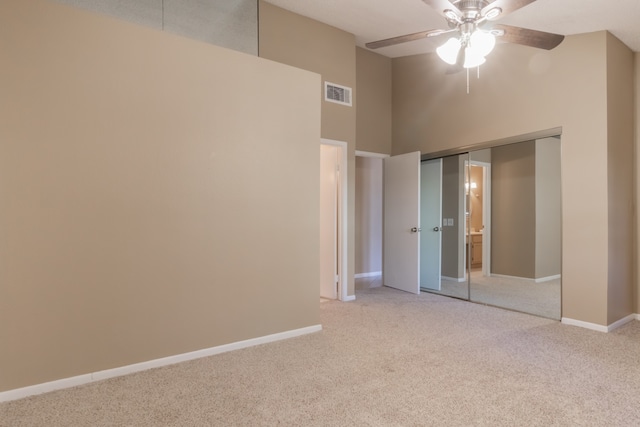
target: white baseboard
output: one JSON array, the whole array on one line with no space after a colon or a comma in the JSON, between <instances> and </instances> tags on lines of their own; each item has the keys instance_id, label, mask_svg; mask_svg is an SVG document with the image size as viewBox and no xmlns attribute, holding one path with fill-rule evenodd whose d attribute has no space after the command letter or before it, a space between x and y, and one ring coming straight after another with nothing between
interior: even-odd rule
<instances>
[{"instance_id":1,"label":"white baseboard","mask_svg":"<svg viewBox=\"0 0 640 427\"><path fill-rule=\"evenodd\" d=\"M363 278L380 276L382 275L382 271L376 271L378 272L359 273L354 275L354 278Z\"/></svg>"},{"instance_id":2,"label":"white baseboard","mask_svg":"<svg viewBox=\"0 0 640 427\"><path fill-rule=\"evenodd\" d=\"M572 326L576 326L600 332L608 332L607 327L602 325L573 319L564 317L563 316L560 323Z\"/></svg>"},{"instance_id":3,"label":"white baseboard","mask_svg":"<svg viewBox=\"0 0 640 427\"><path fill-rule=\"evenodd\" d=\"M607 326L608 331L606 332L610 332L620 327L629 322L637 319L637 314L631 314Z\"/></svg>"},{"instance_id":4,"label":"white baseboard","mask_svg":"<svg viewBox=\"0 0 640 427\"><path fill-rule=\"evenodd\" d=\"M554 280L562 278L560 274L557 275L555 275L539 278L535 279L535 283L540 283Z\"/></svg>"},{"instance_id":5,"label":"white baseboard","mask_svg":"<svg viewBox=\"0 0 640 427\"><path fill-rule=\"evenodd\" d=\"M356 300L356 296L354 295L348 295L343 299L342 300L343 302L347 302Z\"/></svg>"},{"instance_id":6,"label":"white baseboard","mask_svg":"<svg viewBox=\"0 0 640 427\"><path fill-rule=\"evenodd\" d=\"M542 283L562 278L560 274L556 275L548 276L535 279L536 278L531 278L515 276L505 275L492 273L491 276L492 277L504 278L509 279L516 279L518 280L529 281L533 283Z\"/></svg>"},{"instance_id":7,"label":"white baseboard","mask_svg":"<svg viewBox=\"0 0 640 427\"><path fill-rule=\"evenodd\" d=\"M457 282L461 283L466 281L467 280L465 277L457 278L446 276L441 276L441 279L446 280Z\"/></svg>"},{"instance_id":8,"label":"white baseboard","mask_svg":"<svg viewBox=\"0 0 640 427\"><path fill-rule=\"evenodd\" d=\"M6 391L0 393L0 402L6 402L44 393L73 387L97 381L125 375L150 369L196 359L263 344L273 342L321 331L321 324L246 340L209 348L162 358L120 367L76 376Z\"/></svg>"},{"instance_id":9,"label":"white baseboard","mask_svg":"<svg viewBox=\"0 0 640 427\"><path fill-rule=\"evenodd\" d=\"M582 327L584 328L607 333L612 331L633 320L640 320L638 314L631 314L607 326L582 321L563 317L560 322L567 325Z\"/></svg>"}]
</instances>

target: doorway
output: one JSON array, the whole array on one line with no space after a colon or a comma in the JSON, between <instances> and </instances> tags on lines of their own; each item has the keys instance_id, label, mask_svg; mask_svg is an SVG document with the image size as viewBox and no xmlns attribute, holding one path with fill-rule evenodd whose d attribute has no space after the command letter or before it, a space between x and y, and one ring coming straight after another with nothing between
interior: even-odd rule
<instances>
[{"instance_id":1,"label":"doorway","mask_svg":"<svg viewBox=\"0 0 640 427\"><path fill-rule=\"evenodd\" d=\"M347 217L347 143L340 141L322 139L320 146L320 274L320 298L347 301L346 273L347 269L347 235L346 231Z\"/></svg>"}]
</instances>

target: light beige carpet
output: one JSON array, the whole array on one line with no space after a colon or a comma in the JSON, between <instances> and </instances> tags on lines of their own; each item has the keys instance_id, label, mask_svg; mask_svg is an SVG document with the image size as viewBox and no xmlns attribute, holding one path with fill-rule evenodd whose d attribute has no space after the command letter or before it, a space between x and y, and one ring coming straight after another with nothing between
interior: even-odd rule
<instances>
[{"instance_id":1,"label":"light beige carpet","mask_svg":"<svg viewBox=\"0 0 640 427\"><path fill-rule=\"evenodd\" d=\"M12 402L0 404L0 426L453 426L640 426L640 322L632 322L609 334L563 325L555 321L430 294L413 295L383 287L358 292L354 303L328 302L320 304L323 332L224 354Z\"/></svg>"}]
</instances>

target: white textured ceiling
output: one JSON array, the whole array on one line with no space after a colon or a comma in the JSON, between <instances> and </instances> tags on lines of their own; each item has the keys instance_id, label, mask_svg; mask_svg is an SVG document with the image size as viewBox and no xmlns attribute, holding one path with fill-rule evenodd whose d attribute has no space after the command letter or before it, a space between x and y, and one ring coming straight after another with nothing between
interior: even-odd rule
<instances>
[{"instance_id":1,"label":"white textured ceiling","mask_svg":"<svg viewBox=\"0 0 640 427\"><path fill-rule=\"evenodd\" d=\"M355 35L357 45L363 47L365 43L416 32L439 28L447 28L444 17L421 0L265 0L270 3L296 13L333 26ZM501 23L565 35L579 34L603 30L608 30L634 51L640 53L640 0L538 0L497 21ZM434 51L437 44L441 44L442 40L426 39L379 49L375 51L389 57L398 57Z\"/></svg>"}]
</instances>

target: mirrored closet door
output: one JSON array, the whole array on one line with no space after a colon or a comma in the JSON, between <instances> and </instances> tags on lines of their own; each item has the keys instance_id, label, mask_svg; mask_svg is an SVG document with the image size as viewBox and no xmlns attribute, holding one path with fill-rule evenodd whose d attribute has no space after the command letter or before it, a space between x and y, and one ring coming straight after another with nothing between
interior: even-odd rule
<instances>
[{"instance_id":1,"label":"mirrored closet door","mask_svg":"<svg viewBox=\"0 0 640 427\"><path fill-rule=\"evenodd\" d=\"M421 290L555 319L561 319L561 246L560 137L551 137L481 149L422 162L421 171Z\"/></svg>"},{"instance_id":2,"label":"mirrored closet door","mask_svg":"<svg viewBox=\"0 0 640 427\"><path fill-rule=\"evenodd\" d=\"M560 137L552 137L489 148L470 152L466 170L465 192L468 207L467 218L467 240L469 280L469 300L555 319L561 318L561 230Z\"/></svg>"}]
</instances>

